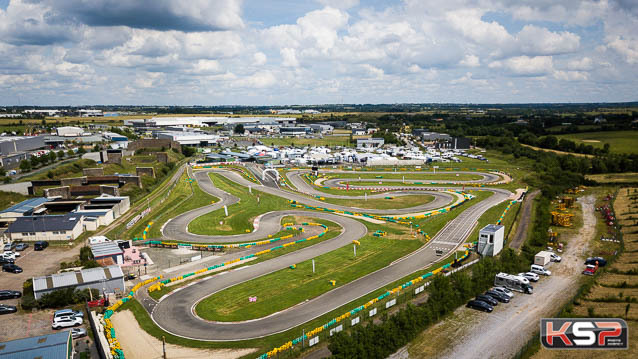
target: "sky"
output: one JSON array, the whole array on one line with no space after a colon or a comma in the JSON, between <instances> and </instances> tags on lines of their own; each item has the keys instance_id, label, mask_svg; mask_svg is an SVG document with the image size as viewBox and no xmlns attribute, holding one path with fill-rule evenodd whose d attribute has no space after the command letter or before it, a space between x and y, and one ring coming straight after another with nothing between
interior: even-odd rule
<instances>
[{"instance_id":1,"label":"sky","mask_svg":"<svg viewBox=\"0 0 638 359\"><path fill-rule=\"evenodd\" d=\"M621 102L638 100L638 0L251 0L124 0L0 0L0 105L289 105L356 103L516 103L557 102Z\"/></svg>"}]
</instances>

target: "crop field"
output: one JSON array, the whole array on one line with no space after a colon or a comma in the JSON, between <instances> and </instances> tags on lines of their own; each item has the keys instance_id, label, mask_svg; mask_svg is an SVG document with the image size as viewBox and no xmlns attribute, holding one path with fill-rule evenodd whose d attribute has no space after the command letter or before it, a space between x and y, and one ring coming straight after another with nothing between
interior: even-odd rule
<instances>
[{"instance_id":1,"label":"crop field","mask_svg":"<svg viewBox=\"0 0 638 359\"><path fill-rule=\"evenodd\" d=\"M633 183L638 182L638 173L610 173L606 174L585 175L587 179L596 181L600 183Z\"/></svg>"},{"instance_id":2,"label":"crop field","mask_svg":"<svg viewBox=\"0 0 638 359\"><path fill-rule=\"evenodd\" d=\"M638 146L636 146L638 135L638 131L605 131L601 132L597 132L581 133L561 135L557 136L559 139L564 138L574 141L578 144L582 144L591 145L596 148L603 148L604 144L608 143L610 146L610 151L618 153L638 153Z\"/></svg>"}]
</instances>

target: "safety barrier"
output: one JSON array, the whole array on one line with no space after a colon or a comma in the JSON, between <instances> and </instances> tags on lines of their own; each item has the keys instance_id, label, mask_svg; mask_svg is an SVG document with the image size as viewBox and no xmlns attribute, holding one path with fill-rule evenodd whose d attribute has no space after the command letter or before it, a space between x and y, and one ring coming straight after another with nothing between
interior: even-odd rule
<instances>
[{"instance_id":1,"label":"safety barrier","mask_svg":"<svg viewBox=\"0 0 638 359\"><path fill-rule=\"evenodd\" d=\"M130 291L128 295L107 308L103 316L105 334L110 348L111 356L115 359L124 359L125 357L120 344L117 338L115 330L110 319L114 313L121 306L132 299L136 292L142 287L148 284L161 279L161 274L160 276L148 279L135 285Z\"/></svg>"},{"instance_id":2,"label":"safety barrier","mask_svg":"<svg viewBox=\"0 0 638 359\"><path fill-rule=\"evenodd\" d=\"M515 200L511 200L499 218L496 223L498 225L500 225L504 218L507 213L513 204L515 204L519 201Z\"/></svg>"},{"instance_id":3,"label":"safety barrier","mask_svg":"<svg viewBox=\"0 0 638 359\"><path fill-rule=\"evenodd\" d=\"M377 297L372 299L366 303L343 314L329 321L323 325L315 328L309 331L303 335L287 342L279 347L274 348L258 357L256 359L266 359L275 356L279 353L292 348L293 346L314 336L357 313L392 295L396 294L405 289L428 278L440 273L454 265L455 266L469 257L472 244L465 244L466 249L463 256L457 259L452 263L446 264L432 271L417 277L384 293Z\"/></svg>"},{"instance_id":4,"label":"safety barrier","mask_svg":"<svg viewBox=\"0 0 638 359\"><path fill-rule=\"evenodd\" d=\"M271 248L238 258L219 264L204 268L198 270L184 275L163 280L148 288L149 293L160 290L167 284L170 283L185 279L192 276L203 273L233 264L246 259L255 258L261 255L263 255L279 249L285 248L300 243L316 239L325 235L328 231L328 227L324 224L311 222L305 222L301 225L322 227L323 231L316 235L301 239ZM281 240L292 238L292 234L280 237L258 242L255 242L251 245L257 245L262 242L266 243L270 243ZM290 225L290 227L300 231L300 232L304 232L304 228L300 227L294 228L292 223L284 223L284 225ZM241 244L248 247L252 244Z\"/></svg>"}]
</instances>

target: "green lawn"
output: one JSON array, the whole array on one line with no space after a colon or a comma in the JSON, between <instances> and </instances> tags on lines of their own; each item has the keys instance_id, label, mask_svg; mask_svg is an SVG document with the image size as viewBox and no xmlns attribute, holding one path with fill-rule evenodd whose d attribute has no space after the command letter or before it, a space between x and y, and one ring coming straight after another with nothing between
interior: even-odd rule
<instances>
[{"instance_id":1,"label":"green lawn","mask_svg":"<svg viewBox=\"0 0 638 359\"><path fill-rule=\"evenodd\" d=\"M609 143L611 152L622 153L638 153L638 146L636 146L638 135L638 131L604 131L600 132L594 132L558 135L557 138L565 138L576 142L577 145L581 144L591 145L596 148L603 148L604 144Z\"/></svg>"},{"instance_id":2,"label":"green lawn","mask_svg":"<svg viewBox=\"0 0 638 359\"><path fill-rule=\"evenodd\" d=\"M409 196L404 196L394 197L389 199L383 198L368 199L367 201L363 199L350 199L328 198L323 199L328 204L333 204L353 207L365 209L393 209L408 208L428 203L434 201L434 196L430 195L411 195ZM389 197L393 196L389 193Z\"/></svg>"},{"instance_id":3,"label":"green lawn","mask_svg":"<svg viewBox=\"0 0 638 359\"><path fill-rule=\"evenodd\" d=\"M237 184L222 176L214 173L209 173L210 177L216 187L240 198L240 202L232 205L228 207L229 216L227 218L223 208L206 214L197 218L190 223L188 228L191 233L205 235L228 235L244 233L253 230L253 219L257 216L264 213L272 211L290 209L290 205L286 199L276 196L254 190L250 194L247 188ZM257 201L257 194L260 198L259 204ZM222 225L218 224L223 221Z\"/></svg>"},{"instance_id":4,"label":"green lawn","mask_svg":"<svg viewBox=\"0 0 638 359\"><path fill-rule=\"evenodd\" d=\"M473 230L466 242L473 242L478 240L478 234L480 230L488 224L495 224L507 206L511 202L507 200L501 203L500 204L489 209L479 218L478 223ZM501 224L505 226L505 236L507 234L514 222L515 215L518 209L521 204L517 203L512 205L508 211Z\"/></svg>"},{"instance_id":5,"label":"green lawn","mask_svg":"<svg viewBox=\"0 0 638 359\"><path fill-rule=\"evenodd\" d=\"M157 238L161 237L161 230L162 225L172 218L186 212L218 201L218 198L212 196L200 189L195 180L192 184L192 193L191 190L191 184L187 182L188 176L186 171L178 180L169 197L160 204L159 202L163 196L159 197L153 204L154 209L151 214L141 220L128 230L118 236L128 239L137 237L141 238L144 228L150 221L154 222L146 238Z\"/></svg>"},{"instance_id":6,"label":"green lawn","mask_svg":"<svg viewBox=\"0 0 638 359\"><path fill-rule=\"evenodd\" d=\"M280 221L283 223L291 222L298 224L305 222L313 222L323 224L328 226L328 232L323 236L316 239L295 244L295 245L286 247L258 256L255 260L238 265L234 267L229 267L228 270L247 265L251 265L278 257L307 247L337 237L341 232L341 227L334 222L321 219L316 219L311 216L306 217L296 216L286 216ZM165 286L161 289L148 294L154 299L159 300L162 296L188 284L206 277L218 274L220 272L214 272L192 279L183 281L175 285ZM273 238L291 234L298 234L298 231L288 230L283 230L273 235Z\"/></svg>"},{"instance_id":7,"label":"green lawn","mask_svg":"<svg viewBox=\"0 0 638 359\"><path fill-rule=\"evenodd\" d=\"M238 321L259 318L287 308L327 292L334 288L329 281L336 280L336 285L340 286L360 277L386 266L396 259L412 252L424 244L417 240L397 240L367 236L360 240L361 245L357 247L357 256L354 257L352 244L315 258L316 272L312 273L312 261L310 260L297 264L295 269L287 268L240 284L212 295L199 303L196 308L197 314L204 319L222 321ZM248 302L248 296L258 296L257 302Z\"/></svg>"},{"instance_id":8,"label":"green lawn","mask_svg":"<svg viewBox=\"0 0 638 359\"><path fill-rule=\"evenodd\" d=\"M383 181L385 179L392 179L421 180L425 182L436 180L464 180L462 181L479 180L483 178L481 175L467 174L457 174L442 172L432 173L434 172L412 173L407 173L403 174L399 171L397 172L390 172L382 174L377 174L361 172L355 173L354 174L325 172L323 174L331 178L359 179L371 179L379 181Z\"/></svg>"},{"instance_id":9,"label":"green lawn","mask_svg":"<svg viewBox=\"0 0 638 359\"><path fill-rule=\"evenodd\" d=\"M7 208L23 201L29 198L29 197L18 193L12 192L8 192L0 191L0 210L3 210Z\"/></svg>"}]
</instances>

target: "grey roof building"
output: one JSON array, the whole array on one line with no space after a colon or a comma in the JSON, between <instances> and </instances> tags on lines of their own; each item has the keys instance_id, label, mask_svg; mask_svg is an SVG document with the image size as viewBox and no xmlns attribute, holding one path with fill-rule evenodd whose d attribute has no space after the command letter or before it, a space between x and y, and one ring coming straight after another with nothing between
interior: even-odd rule
<instances>
[{"instance_id":1,"label":"grey roof building","mask_svg":"<svg viewBox=\"0 0 638 359\"><path fill-rule=\"evenodd\" d=\"M33 278L33 286L35 299L39 299L45 294L61 289L70 288L83 289L90 288L109 293L124 292L124 275L119 265L109 265L111 266L86 269L75 271L65 272L38 277Z\"/></svg>"},{"instance_id":2,"label":"grey roof building","mask_svg":"<svg viewBox=\"0 0 638 359\"><path fill-rule=\"evenodd\" d=\"M48 359L66 359L73 358L73 342L70 329L50 334L25 338L4 342L0 342L0 358L5 359L29 359L33 358Z\"/></svg>"},{"instance_id":3,"label":"grey roof building","mask_svg":"<svg viewBox=\"0 0 638 359\"><path fill-rule=\"evenodd\" d=\"M0 217L12 217L29 216L42 207L43 204L49 201L49 199L42 197L36 198L31 198L14 205L4 210L0 211Z\"/></svg>"},{"instance_id":4,"label":"grey roof building","mask_svg":"<svg viewBox=\"0 0 638 359\"><path fill-rule=\"evenodd\" d=\"M124 262L123 258L124 252L119 246L117 242L109 241L107 242L98 243L90 245L90 246L94 259L103 265L106 264L123 264Z\"/></svg>"},{"instance_id":5,"label":"grey roof building","mask_svg":"<svg viewBox=\"0 0 638 359\"><path fill-rule=\"evenodd\" d=\"M9 226L4 235L13 240L36 241L41 240L50 241L73 240L77 238L83 231L83 216L72 213L63 215L52 215L30 216L19 217L13 222Z\"/></svg>"}]
</instances>

